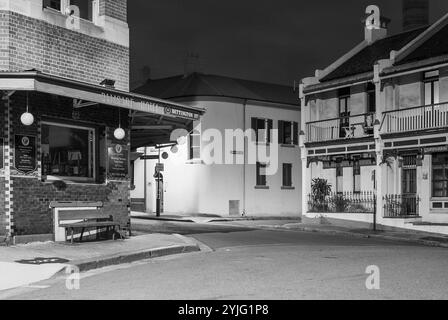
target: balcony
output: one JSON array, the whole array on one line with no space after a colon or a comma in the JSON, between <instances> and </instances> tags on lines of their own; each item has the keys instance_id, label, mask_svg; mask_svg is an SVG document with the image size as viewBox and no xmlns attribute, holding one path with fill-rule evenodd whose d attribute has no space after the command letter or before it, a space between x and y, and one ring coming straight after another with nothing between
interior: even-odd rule
<instances>
[{"instance_id":1,"label":"balcony","mask_svg":"<svg viewBox=\"0 0 448 320\"><path fill-rule=\"evenodd\" d=\"M375 113L368 113L364 114L351 116L350 115L332 119L310 122L306 124L307 143L331 141L338 139L343 139L341 140L349 139L373 136L374 132L374 123L376 118Z\"/></svg>"},{"instance_id":2,"label":"balcony","mask_svg":"<svg viewBox=\"0 0 448 320\"><path fill-rule=\"evenodd\" d=\"M446 128L448 125L448 106L447 102L442 104L437 104L403 109L384 112L382 125L380 130L382 134L399 133L433 129Z\"/></svg>"}]
</instances>

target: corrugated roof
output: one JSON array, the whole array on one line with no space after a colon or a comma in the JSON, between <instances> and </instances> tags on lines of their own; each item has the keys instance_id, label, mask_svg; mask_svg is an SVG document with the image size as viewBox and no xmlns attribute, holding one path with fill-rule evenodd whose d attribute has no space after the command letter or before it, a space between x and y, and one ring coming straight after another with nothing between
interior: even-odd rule
<instances>
[{"instance_id":1,"label":"corrugated roof","mask_svg":"<svg viewBox=\"0 0 448 320\"><path fill-rule=\"evenodd\" d=\"M443 28L421 45L417 49L404 59L396 65L401 65L407 63L413 62L443 55L448 54L448 25Z\"/></svg>"},{"instance_id":2,"label":"corrugated roof","mask_svg":"<svg viewBox=\"0 0 448 320\"><path fill-rule=\"evenodd\" d=\"M332 72L323 78L320 82L324 82L368 72L373 70L373 66L378 60L385 59L389 59L391 50L399 50L427 29L429 27L422 27L424 28L415 29L379 40L368 46L342 64Z\"/></svg>"},{"instance_id":3,"label":"corrugated roof","mask_svg":"<svg viewBox=\"0 0 448 320\"><path fill-rule=\"evenodd\" d=\"M246 99L267 102L295 105L300 105L298 95L294 93L292 87L280 85L214 75L210 75L199 73L192 73L186 77L182 75L166 78L150 80L142 86L134 90L135 92L164 99L169 99L200 96L211 96Z\"/></svg>"}]
</instances>

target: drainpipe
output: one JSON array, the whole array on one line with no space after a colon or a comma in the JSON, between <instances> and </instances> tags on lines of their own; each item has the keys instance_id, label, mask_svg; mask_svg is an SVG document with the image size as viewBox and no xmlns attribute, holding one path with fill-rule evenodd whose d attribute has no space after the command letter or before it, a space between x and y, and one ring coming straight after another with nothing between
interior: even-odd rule
<instances>
[{"instance_id":1,"label":"drainpipe","mask_svg":"<svg viewBox=\"0 0 448 320\"><path fill-rule=\"evenodd\" d=\"M244 151L243 178L243 208L242 215L246 217L246 167L248 160L247 155L248 157L248 147L247 143L248 143L247 139L244 139ZM247 99L244 100L243 109L243 131L245 134L247 128L246 123L246 117L247 111L246 113L248 99L247 101Z\"/></svg>"}]
</instances>

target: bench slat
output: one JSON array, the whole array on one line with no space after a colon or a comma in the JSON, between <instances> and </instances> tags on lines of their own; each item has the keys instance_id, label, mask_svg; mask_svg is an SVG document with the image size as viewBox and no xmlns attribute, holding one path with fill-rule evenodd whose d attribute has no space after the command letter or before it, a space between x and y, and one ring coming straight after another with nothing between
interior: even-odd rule
<instances>
[{"instance_id":1,"label":"bench slat","mask_svg":"<svg viewBox=\"0 0 448 320\"><path fill-rule=\"evenodd\" d=\"M61 227L68 228L79 228L98 227L118 226L121 224L114 222L79 222L81 223L65 224L61 225Z\"/></svg>"},{"instance_id":2,"label":"bench slat","mask_svg":"<svg viewBox=\"0 0 448 320\"><path fill-rule=\"evenodd\" d=\"M59 220L69 220L88 219L110 219L110 216L104 214L97 210L63 210L59 212Z\"/></svg>"}]
</instances>

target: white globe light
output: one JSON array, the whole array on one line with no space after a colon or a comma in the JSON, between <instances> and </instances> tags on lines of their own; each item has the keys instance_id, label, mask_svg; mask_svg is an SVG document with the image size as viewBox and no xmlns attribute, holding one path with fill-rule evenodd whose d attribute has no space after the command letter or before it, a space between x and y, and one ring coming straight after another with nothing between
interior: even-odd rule
<instances>
[{"instance_id":1,"label":"white globe light","mask_svg":"<svg viewBox=\"0 0 448 320\"><path fill-rule=\"evenodd\" d=\"M174 154L176 154L179 150L177 146L173 146L171 149L171 152Z\"/></svg>"},{"instance_id":2,"label":"white globe light","mask_svg":"<svg viewBox=\"0 0 448 320\"><path fill-rule=\"evenodd\" d=\"M34 117L31 113L27 112L21 115L21 118L20 118L23 125L28 126L32 125L34 122Z\"/></svg>"},{"instance_id":3,"label":"white globe light","mask_svg":"<svg viewBox=\"0 0 448 320\"><path fill-rule=\"evenodd\" d=\"M117 140L121 140L125 138L126 134L124 130L121 128L117 128L114 132L114 136Z\"/></svg>"}]
</instances>

